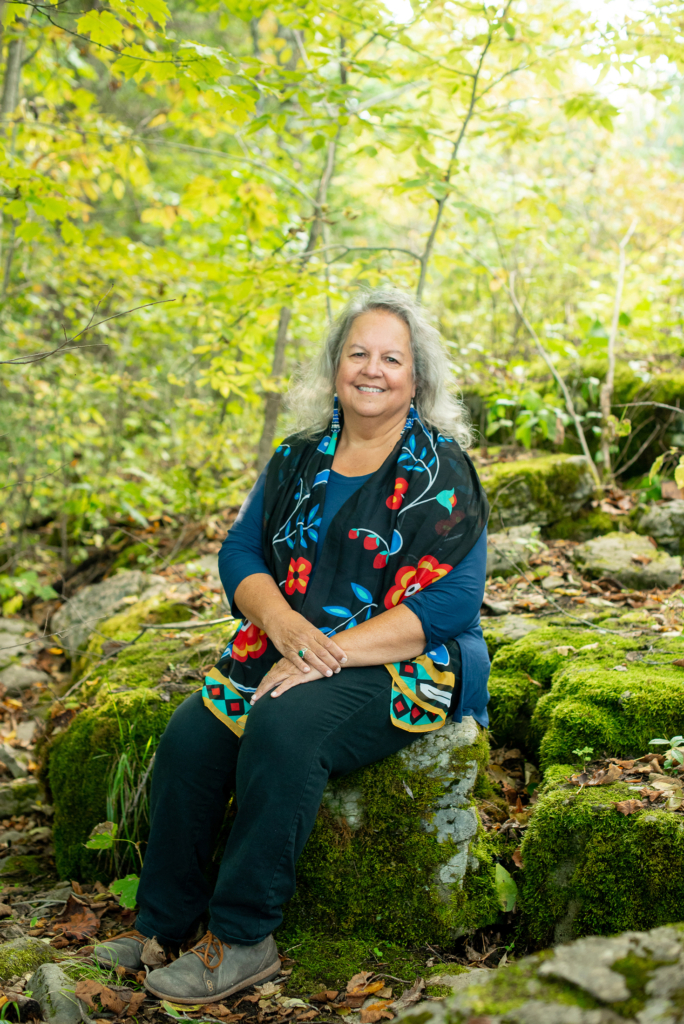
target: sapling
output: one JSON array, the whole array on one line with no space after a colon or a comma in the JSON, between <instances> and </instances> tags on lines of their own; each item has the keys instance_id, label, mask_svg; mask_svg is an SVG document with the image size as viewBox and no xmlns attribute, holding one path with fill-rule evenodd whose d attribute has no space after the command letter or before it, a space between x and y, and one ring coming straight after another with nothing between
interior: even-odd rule
<instances>
[{"instance_id":1,"label":"sapling","mask_svg":"<svg viewBox=\"0 0 684 1024\"><path fill-rule=\"evenodd\" d=\"M88 840L84 845L89 849L100 850L111 849L115 842L126 842L134 846L142 868L142 856L140 848L140 842L127 839L117 836L118 826L115 822L107 821L98 824L93 829ZM117 879L110 884L109 888L112 893L119 896L121 905L129 909L135 908L137 891L139 882L139 875L130 874L121 879Z\"/></svg>"},{"instance_id":2,"label":"sapling","mask_svg":"<svg viewBox=\"0 0 684 1024\"><path fill-rule=\"evenodd\" d=\"M586 765L590 762L590 757L595 750L591 747L586 746L586 747L575 749L571 752L579 758L582 766L582 771L586 771Z\"/></svg>"},{"instance_id":3,"label":"sapling","mask_svg":"<svg viewBox=\"0 0 684 1024\"><path fill-rule=\"evenodd\" d=\"M684 764L684 749L681 748L684 743L684 738L681 734L670 738L655 738L649 741L649 745L656 745L665 746L669 748L666 752L663 767L667 769L675 769Z\"/></svg>"}]
</instances>

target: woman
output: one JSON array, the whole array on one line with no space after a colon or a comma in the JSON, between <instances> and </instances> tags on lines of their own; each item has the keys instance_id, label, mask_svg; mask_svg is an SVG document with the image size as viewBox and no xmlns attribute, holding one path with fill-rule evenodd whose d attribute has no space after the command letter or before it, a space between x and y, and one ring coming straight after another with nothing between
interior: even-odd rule
<instances>
[{"instance_id":1,"label":"woman","mask_svg":"<svg viewBox=\"0 0 684 1024\"><path fill-rule=\"evenodd\" d=\"M486 725L488 658L478 621L485 580L487 502L472 464L462 449L470 440L460 406L447 392L448 365L437 335L411 300L398 293L379 291L354 300L332 328L320 361L316 383L296 389L293 402L309 428L281 443L244 505L222 549L219 563L226 592L243 622L199 694L193 694L174 713L157 751L151 798L151 833L139 887L136 931L95 948L100 961L136 968L147 936L176 947L185 940L209 905L209 930L201 941L169 966L151 972L145 983L150 993L180 1003L208 1003L275 976L280 966L272 933L282 921L281 907L295 890L295 864L310 833L329 777L347 773L397 752L422 735L468 713ZM212 894L203 875L234 784L238 808Z\"/></svg>"}]
</instances>

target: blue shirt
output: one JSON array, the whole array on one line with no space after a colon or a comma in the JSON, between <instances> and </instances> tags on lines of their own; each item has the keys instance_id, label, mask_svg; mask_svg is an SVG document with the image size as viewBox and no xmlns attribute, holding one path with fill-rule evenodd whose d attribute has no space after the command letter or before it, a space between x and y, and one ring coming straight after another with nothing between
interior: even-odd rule
<instances>
[{"instance_id":1,"label":"blue shirt","mask_svg":"<svg viewBox=\"0 0 684 1024\"><path fill-rule=\"evenodd\" d=\"M490 663L480 624L480 609L485 589L487 538L485 529L471 551L454 569L422 591L413 594L402 602L419 618L427 643L426 652L450 639L456 639L461 652L462 680L460 700L454 712L454 720L459 721L466 715L471 715L483 726L489 725L486 707L489 697L487 686ZM219 569L222 583L234 614L242 614L234 603L234 594L240 583L249 575L270 572L264 560L262 541L265 468L245 501L219 553ZM327 485L323 514L318 534L317 551L311 576L315 573L328 529L335 515L370 476L346 477L331 470Z\"/></svg>"}]
</instances>

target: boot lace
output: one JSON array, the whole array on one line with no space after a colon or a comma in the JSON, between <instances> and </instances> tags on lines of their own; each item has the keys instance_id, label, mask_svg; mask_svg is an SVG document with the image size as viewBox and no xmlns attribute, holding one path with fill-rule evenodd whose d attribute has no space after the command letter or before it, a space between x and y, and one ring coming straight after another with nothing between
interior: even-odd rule
<instances>
[{"instance_id":1,"label":"boot lace","mask_svg":"<svg viewBox=\"0 0 684 1024\"><path fill-rule=\"evenodd\" d=\"M224 951L224 945L221 940L208 930L203 937L189 952L197 955L206 968L213 971L219 967L223 961ZM210 961L217 957L217 962L212 965Z\"/></svg>"},{"instance_id":2,"label":"boot lace","mask_svg":"<svg viewBox=\"0 0 684 1024\"><path fill-rule=\"evenodd\" d=\"M143 944L148 941L148 937L144 935L135 929L132 929L127 931L120 933L108 940L109 941L116 941L125 938L133 938L142 943Z\"/></svg>"}]
</instances>

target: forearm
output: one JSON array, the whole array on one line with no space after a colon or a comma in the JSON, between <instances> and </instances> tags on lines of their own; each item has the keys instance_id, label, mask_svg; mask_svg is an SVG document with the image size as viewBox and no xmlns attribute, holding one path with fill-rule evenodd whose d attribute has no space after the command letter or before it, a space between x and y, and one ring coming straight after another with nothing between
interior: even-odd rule
<instances>
[{"instance_id":1,"label":"forearm","mask_svg":"<svg viewBox=\"0 0 684 1024\"><path fill-rule=\"evenodd\" d=\"M268 634L273 623L278 617L282 617L292 613L292 609L270 574L257 573L245 577L235 590L234 600L236 605L244 617Z\"/></svg>"},{"instance_id":2,"label":"forearm","mask_svg":"<svg viewBox=\"0 0 684 1024\"><path fill-rule=\"evenodd\" d=\"M420 620L416 614L401 604L349 629L335 635L335 639L348 657L346 667L378 665L399 661L411 660L424 652L426 640Z\"/></svg>"}]
</instances>

